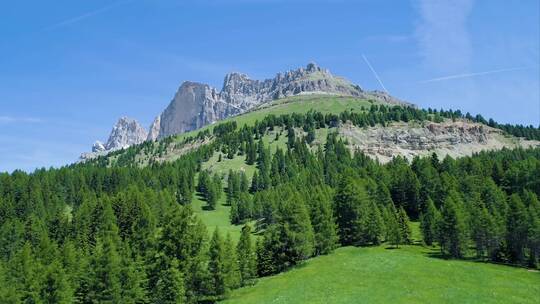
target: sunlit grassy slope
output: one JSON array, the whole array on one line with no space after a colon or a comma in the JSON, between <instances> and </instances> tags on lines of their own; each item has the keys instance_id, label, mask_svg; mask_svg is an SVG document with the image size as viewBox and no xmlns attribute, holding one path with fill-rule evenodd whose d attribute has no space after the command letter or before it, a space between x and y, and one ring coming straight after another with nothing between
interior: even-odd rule
<instances>
[{"instance_id":1,"label":"sunlit grassy slope","mask_svg":"<svg viewBox=\"0 0 540 304\"><path fill-rule=\"evenodd\" d=\"M340 304L351 303L511 303L539 303L540 295L540 273L512 267L466 261L446 260L437 257L437 251L419 246L406 246L399 249L387 249L384 245L379 247L361 248L348 247L339 249L333 254L310 260L300 267L276 276L260 279L256 285L234 291L229 299L223 302L234 304L252 303L262 304L271 303L276 304L283 303L307 304L326 303Z\"/></svg>"},{"instance_id":2,"label":"sunlit grassy slope","mask_svg":"<svg viewBox=\"0 0 540 304\"><path fill-rule=\"evenodd\" d=\"M255 121L264 119L268 115L278 115L296 113L306 113L312 110L324 113L331 113L338 114L346 110L350 110L355 112L359 112L363 109L369 109L370 105L377 102L370 101L354 97L329 95L299 95L278 100L246 113L226 119L218 123L236 121L239 127L246 125L253 125ZM209 125L198 130L185 133L177 136L177 140L182 140L187 137L195 135L199 132L213 127L213 125Z\"/></svg>"}]
</instances>

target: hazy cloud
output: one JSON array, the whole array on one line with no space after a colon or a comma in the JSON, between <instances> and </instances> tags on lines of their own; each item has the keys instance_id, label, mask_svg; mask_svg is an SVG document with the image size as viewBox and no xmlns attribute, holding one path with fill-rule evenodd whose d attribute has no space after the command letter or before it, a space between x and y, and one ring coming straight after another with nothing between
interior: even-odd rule
<instances>
[{"instance_id":1,"label":"hazy cloud","mask_svg":"<svg viewBox=\"0 0 540 304\"><path fill-rule=\"evenodd\" d=\"M39 118L23 117L4 116L0 116L0 124L17 123L39 123L43 122L43 120Z\"/></svg>"},{"instance_id":2,"label":"hazy cloud","mask_svg":"<svg viewBox=\"0 0 540 304\"><path fill-rule=\"evenodd\" d=\"M426 80L420 81L420 83L425 83L442 81L449 80L457 79L474 77L479 76L491 74L507 72L523 70L525 70L533 68L534 67L516 67L512 68L509 68L494 70L478 72L457 74L440 77L430 79Z\"/></svg>"},{"instance_id":3,"label":"hazy cloud","mask_svg":"<svg viewBox=\"0 0 540 304\"><path fill-rule=\"evenodd\" d=\"M134 0L125 0L121 1L116 1L104 7L91 11L75 17L71 18L65 20L49 26L43 29L43 31L48 31L63 27L83 20L100 14L110 10L116 7L133 1Z\"/></svg>"},{"instance_id":4,"label":"hazy cloud","mask_svg":"<svg viewBox=\"0 0 540 304\"><path fill-rule=\"evenodd\" d=\"M430 68L446 72L467 70L472 57L472 49L469 33L467 29L467 20L471 12L473 6L474 0L416 0L417 7L420 17L420 21L417 25L416 30L416 34L422 56L425 64Z\"/></svg>"}]
</instances>

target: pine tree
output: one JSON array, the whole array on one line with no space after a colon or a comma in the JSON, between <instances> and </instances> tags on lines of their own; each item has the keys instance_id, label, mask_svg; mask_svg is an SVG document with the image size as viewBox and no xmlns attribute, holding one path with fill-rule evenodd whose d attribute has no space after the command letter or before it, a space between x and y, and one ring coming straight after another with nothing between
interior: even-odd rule
<instances>
[{"instance_id":1,"label":"pine tree","mask_svg":"<svg viewBox=\"0 0 540 304\"><path fill-rule=\"evenodd\" d=\"M523 195L524 195L524 200L528 206L528 246L530 251L529 254L529 261L528 263L529 267L537 267L539 255L540 255L540 203L537 197L533 192L529 191L525 191Z\"/></svg>"},{"instance_id":2,"label":"pine tree","mask_svg":"<svg viewBox=\"0 0 540 304\"><path fill-rule=\"evenodd\" d=\"M379 245L382 237L384 228L381 214L378 208L373 201L368 202L370 203L364 204L362 212L363 214L361 222L362 240L363 244Z\"/></svg>"},{"instance_id":3,"label":"pine tree","mask_svg":"<svg viewBox=\"0 0 540 304\"><path fill-rule=\"evenodd\" d=\"M40 303L40 287L42 283L41 272L42 267L33 255L30 243L28 241L15 256L10 263L10 277L15 278L14 283L17 293L19 301L23 303Z\"/></svg>"},{"instance_id":4,"label":"pine tree","mask_svg":"<svg viewBox=\"0 0 540 304\"><path fill-rule=\"evenodd\" d=\"M226 258L225 254L224 245L220 234L217 228L214 232L211 240L209 246L209 261L208 265L209 275L209 294L213 296L217 299L220 299L228 290L226 283L227 274L225 269L226 265Z\"/></svg>"},{"instance_id":5,"label":"pine tree","mask_svg":"<svg viewBox=\"0 0 540 304\"><path fill-rule=\"evenodd\" d=\"M330 199L319 190L311 199L311 208L310 216L314 232L315 244L315 255L319 255L331 253L336 248L338 240L336 229L335 220L333 216Z\"/></svg>"},{"instance_id":6,"label":"pine tree","mask_svg":"<svg viewBox=\"0 0 540 304\"><path fill-rule=\"evenodd\" d=\"M259 186L258 175L257 171L255 171L252 178L252 184L251 182L250 192L253 193L257 192L259 190Z\"/></svg>"},{"instance_id":7,"label":"pine tree","mask_svg":"<svg viewBox=\"0 0 540 304\"><path fill-rule=\"evenodd\" d=\"M12 282L11 283L12 278L8 278L7 272L0 259L0 303L13 304L20 303L19 301L17 292Z\"/></svg>"},{"instance_id":8,"label":"pine tree","mask_svg":"<svg viewBox=\"0 0 540 304\"><path fill-rule=\"evenodd\" d=\"M161 230L157 243L157 253L172 259L174 258L178 263L178 270L184 277L184 286L186 301L193 302L203 295L205 288L204 284L206 275L206 267L207 257L205 249L207 234L206 228L202 223L194 214L189 205L182 207L178 205L173 205L167 212L164 219L164 225ZM156 284L160 269L159 268L149 276L150 284L152 287Z\"/></svg>"},{"instance_id":9,"label":"pine tree","mask_svg":"<svg viewBox=\"0 0 540 304\"><path fill-rule=\"evenodd\" d=\"M338 228L340 241L343 246L358 244L361 240L361 229L359 221L361 214L361 209L362 205L367 204L368 197L363 185L353 180L353 178L349 176L343 176L338 187L334 200L335 208L336 221Z\"/></svg>"},{"instance_id":10,"label":"pine tree","mask_svg":"<svg viewBox=\"0 0 540 304\"><path fill-rule=\"evenodd\" d=\"M408 217L407 214L403 208L401 206L398 212L398 217L397 217L401 238L402 243L406 244L410 244L412 241L411 235L412 235L410 226L410 222Z\"/></svg>"},{"instance_id":11,"label":"pine tree","mask_svg":"<svg viewBox=\"0 0 540 304\"><path fill-rule=\"evenodd\" d=\"M154 303L167 304L181 304L186 303L185 294L184 283L184 279L181 272L178 269L178 261L173 258L169 265L167 265L160 273L158 277L159 278L156 283L155 291L152 295Z\"/></svg>"},{"instance_id":12,"label":"pine tree","mask_svg":"<svg viewBox=\"0 0 540 304\"><path fill-rule=\"evenodd\" d=\"M399 245L403 243L403 239L402 234L398 220L398 214L393 204L388 206L386 210L387 210L386 214L387 214L386 222L387 238L388 241L397 248L399 248Z\"/></svg>"},{"instance_id":13,"label":"pine tree","mask_svg":"<svg viewBox=\"0 0 540 304\"><path fill-rule=\"evenodd\" d=\"M239 264L239 268L241 279L241 285L244 286L249 284L256 278L257 270L257 265L256 254L253 247L251 237L251 228L249 225L245 225L242 229L240 239L237 245L237 253Z\"/></svg>"},{"instance_id":14,"label":"pine tree","mask_svg":"<svg viewBox=\"0 0 540 304\"><path fill-rule=\"evenodd\" d=\"M436 225L439 216L438 211L435 207L433 202L429 197L426 203L425 212L422 213L420 217L420 227L422 234L424 243L429 246L432 245L436 237Z\"/></svg>"},{"instance_id":15,"label":"pine tree","mask_svg":"<svg viewBox=\"0 0 540 304\"><path fill-rule=\"evenodd\" d=\"M441 251L448 254L453 257L458 258L463 256L466 246L466 242L467 238L466 233L466 227L461 212L451 196L448 196L444 201L441 212L441 217L437 224L437 235L438 241L441 247Z\"/></svg>"},{"instance_id":16,"label":"pine tree","mask_svg":"<svg viewBox=\"0 0 540 304\"><path fill-rule=\"evenodd\" d=\"M225 284L227 289L231 290L240 287L241 282L241 278L237 253L236 249L231 238L230 232L228 233L224 243L224 247L225 261L224 269L226 276Z\"/></svg>"},{"instance_id":17,"label":"pine tree","mask_svg":"<svg viewBox=\"0 0 540 304\"><path fill-rule=\"evenodd\" d=\"M74 300L73 295L73 291L67 279L67 276L62 266L58 261L55 261L46 267L43 281L40 293L40 297L44 303L57 303L61 304L66 303L72 303Z\"/></svg>"},{"instance_id":18,"label":"pine tree","mask_svg":"<svg viewBox=\"0 0 540 304\"><path fill-rule=\"evenodd\" d=\"M97 301L101 303L119 303L122 301L121 296L121 288L122 288L120 280L121 264L120 258L115 244L110 237L99 238L88 269L91 271L88 293L85 297L85 302L92 301Z\"/></svg>"},{"instance_id":19,"label":"pine tree","mask_svg":"<svg viewBox=\"0 0 540 304\"><path fill-rule=\"evenodd\" d=\"M276 223L265 231L264 243L265 249L272 257L276 269L280 271L297 264L313 255L314 243L313 229L304 203L297 194L293 194L290 198L279 203Z\"/></svg>"},{"instance_id":20,"label":"pine tree","mask_svg":"<svg viewBox=\"0 0 540 304\"><path fill-rule=\"evenodd\" d=\"M528 223L527 222L527 211L520 197L516 193L510 197L508 207L509 207L506 221L507 233L506 239L508 254L510 261L519 263L524 261L525 255L525 248L527 244Z\"/></svg>"},{"instance_id":21,"label":"pine tree","mask_svg":"<svg viewBox=\"0 0 540 304\"><path fill-rule=\"evenodd\" d=\"M147 296L146 283L147 285L146 274L141 261L135 261L131 260L131 254L129 248L124 253L122 259L122 268L120 274L120 281L122 288L121 295L122 303L131 304L135 304L146 303L148 298Z\"/></svg>"}]
</instances>

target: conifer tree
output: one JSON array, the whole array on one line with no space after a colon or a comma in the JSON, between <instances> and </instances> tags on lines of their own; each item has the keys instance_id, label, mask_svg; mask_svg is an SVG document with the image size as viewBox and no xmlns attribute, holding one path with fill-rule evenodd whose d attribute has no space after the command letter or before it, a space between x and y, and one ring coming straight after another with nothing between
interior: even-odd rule
<instances>
[{"instance_id":1,"label":"conifer tree","mask_svg":"<svg viewBox=\"0 0 540 304\"><path fill-rule=\"evenodd\" d=\"M155 303L172 304L181 304L186 303L185 294L184 283L184 279L181 272L178 269L178 261L173 258L171 262L159 273L158 279L156 283L155 291L152 295Z\"/></svg>"},{"instance_id":2,"label":"conifer tree","mask_svg":"<svg viewBox=\"0 0 540 304\"><path fill-rule=\"evenodd\" d=\"M357 182L350 176L343 176L341 180L334 200L335 204L335 209L336 221L338 228L340 241L343 246L356 244L361 241L361 228L359 220L361 215L361 208L368 200L367 194L363 186Z\"/></svg>"},{"instance_id":3,"label":"conifer tree","mask_svg":"<svg viewBox=\"0 0 540 304\"><path fill-rule=\"evenodd\" d=\"M242 229L240 239L237 245L237 253L239 264L239 268L241 279L241 285L244 286L249 284L256 278L257 270L257 263L255 249L252 244L251 233L251 228L249 225L245 225Z\"/></svg>"},{"instance_id":4,"label":"conifer tree","mask_svg":"<svg viewBox=\"0 0 540 304\"><path fill-rule=\"evenodd\" d=\"M529 259L528 263L529 267L536 267L538 263L538 259L540 255L540 203L536 195L531 191L525 191L523 195L524 196L524 200L528 206L528 222L528 239L529 255Z\"/></svg>"},{"instance_id":5,"label":"conifer tree","mask_svg":"<svg viewBox=\"0 0 540 304\"><path fill-rule=\"evenodd\" d=\"M44 276L42 286L40 293L40 297L44 303L53 303L66 304L74 302L73 291L67 279L68 277L65 272L62 266L58 261L54 261L54 262L47 266Z\"/></svg>"},{"instance_id":6,"label":"conifer tree","mask_svg":"<svg viewBox=\"0 0 540 304\"><path fill-rule=\"evenodd\" d=\"M13 282L17 291L18 300L22 303L40 303L40 287L42 283L41 272L42 267L33 255L30 243L28 241L10 262L10 277L16 278Z\"/></svg>"},{"instance_id":7,"label":"conifer tree","mask_svg":"<svg viewBox=\"0 0 540 304\"><path fill-rule=\"evenodd\" d=\"M362 216L360 222L361 223L362 243L365 244L379 245L383 234L384 228L381 214L378 208L373 201L371 201L362 205Z\"/></svg>"},{"instance_id":8,"label":"conifer tree","mask_svg":"<svg viewBox=\"0 0 540 304\"><path fill-rule=\"evenodd\" d=\"M14 278L8 278L7 270L0 259L0 303L13 304L19 303L18 295L14 285L11 281Z\"/></svg>"},{"instance_id":9,"label":"conifer tree","mask_svg":"<svg viewBox=\"0 0 540 304\"><path fill-rule=\"evenodd\" d=\"M444 201L441 212L441 216L437 225L437 236L439 244L441 247L441 251L448 254L453 257L458 258L463 256L466 246L466 242L467 238L466 233L466 227L461 212L451 196L448 196Z\"/></svg>"},{"instance_id":10,"label":"conifer tree","mask_svg":"<svg viewBox=\"0 0 540 304\"><path fill-rule=\"evenodd\" d=\"M252 178L252 184L251 182L250 192L253 193L257 192L259 189L259 179L257 171L255 171Z\"/></svg>"},{"instance_id":11,"label":"conifer tree","mask_svg":"<svg viewBox=\"0 0 540 304\"><path fill-rule=\"evenodd\" d=\"M393 204L387 208L386 228L387 232L387 240L393 245L397 248L399 248L399 245L403 243L403 239L402 234L398 220L398 214Z\"/></svg>"},{"instance_id":12,"label":"conifer tree","mask_svg":"<svg viewBox=\"0 0 540 304\"><path fill-rule=\"evenodd\" d=\"M234 289L240 287L241 281L241 277L239 268L239 264L237 252L231 237L230 233L228 233L224 243L224 247L225 261L224 269L226 276L225 284L228 290Z\"/></svg>"},{"instance_id":13,"label":"conifer tree","mask_svg":"<svg viewBox=\"0 0 540 304\"><path fill-rule=\"evenodd\" d=\"M425 211L421 214L420 219L420 227L422 234L424 243L429 246L432 245L436 237L436 224L438 220L438 211L435 206L432 200L429 197L426 203Z\"/></svg>"},{"instance_id":14,"label":"conifer tree","mask_svg":"<svg viewBox=\"0 0 540 304\"><path fill-rule=\"evenodd\" d=\"M297 264L313 255L314 245L314 241L313 230L305 204L297 194L292 194L292 197L279 203L276 223L265 231L264 244L266 253L271 255L276 270L280 271Z\"/></svg>"},{"instance_id":15,"label":"conifer tree","mask_svg":"<svg viewBox=\"0 0 540 304\"><path fill-rule=\"evenodd\" d=\"M336 248L338 240L336 229L335 220L333 216L330 200L330 198L328 197L319 190L311 199L310 216L314 232L315 244L315 255L327 254L331 252Z\"/></svg>"},{"instance_id":16,"label":"conifer tree","mask_svg":"<svg viewBox=\"0 0 540 304\"><path fill-rule=\"evenodd\" d=\"M403 207L400 207L399 211L398 212L398 224L401 236L401 239L404 244L410 244L412 241L412 236L409 219Z\"/></svg>"},{"instance_id":17,"label":"conifer tree","mask_svg":"<svg viewBox=\"0 0 540 304\"><path fill-rule=\"evenodd\" d=\"M209 278L209 294L219 299L225 294L228 290L226 283L227 276L226 269L226 259L223 241L220 234L218 229L216 228L214 232L211 240L209 246L209 260L208 264Z\"/></svg>"},{"instance_id":18,"label":"conifer tree","mask_svg":"<svg viewBox=\"0 0 540 304\"><path fill-rule=\"evenodd\" d=\"M96 301L104 303L118 303L122 302L121 295L121 290L122 288L120 280L121 266L121 261L114 242L109 236L106 236L98 239L95 250L91 258L89 270L91 271L88 292L85 296L85 302L92 301Z\"/></svg>"},{"instance_id":19,"label":"conifer tree","mask_svg":"<svg viewBox=\"0 0 540 304\"><path fill-rule=\"evenodd\" d=\"M511 261L520 263L524 261L525 255L525 248L527 244L528 225L527 222L527 211L520 197L516 193L510 197L508 207L509 207L506 221L507 233L506 239L508 254Z\"/></svg>"}]
</instances>

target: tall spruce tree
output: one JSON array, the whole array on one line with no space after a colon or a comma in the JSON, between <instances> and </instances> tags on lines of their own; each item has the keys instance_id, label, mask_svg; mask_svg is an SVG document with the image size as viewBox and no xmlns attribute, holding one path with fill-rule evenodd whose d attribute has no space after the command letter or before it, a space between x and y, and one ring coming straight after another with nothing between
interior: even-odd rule
<instances>
[{"instance_id":1,"label":"tall spruce tree","mask_svg":"<svg viewBox=\"0 0 540 304\"><path fill-rule=\"evenodd\" d=\"M315 248L315 255L327 254L331 252L336 248L338 240L336 229L335 221L332 210L330 197L320 190L319 190L310 198L310 206L311 204L310 212L311 222L314 230Z\"/></svg>"},{"instance_id":2,"label":"tall spruce tree","mask_svg":"<svg viewBox=\"0 0 540 304\"><path fill-rule=\"evenodd\" d=\"M240 287L241 283L241 276L239 268L239 261L236 249L232 240L230 233L228 233L224 243L225 265L224 264L225 278L225 284L227 289L231 290Z\"/></svg>"},{"instance_id":3,"label":"tall spruce tree","mask_svg":"<svg viewBox=\"0 0 540 304\"><path fill-rule=\"evenodd\" d=\"M455 258L463 257L466 247L467 235L465 223L461 211L454 201L453 196L448 196L444 201L441 212L441 216L438 222L437 227L438 242L441 247L441 251Z\"/></svg>"},{"instance_id":4,"label":"tall spruce tree","mask_svg":"<svg viewBox=\"0 0 540 304\"><path fill-rule=\"evenodd\" d=\"M226 283L227 278L226 267L226 259L223 241L218 229L216 228L211 239L209 246L209 260L208 264L209 278L209 289L208 291L210 295L215 297L215 299L219 299L228 291L228 287Z\"/></svg>"},{"instance_id":5,"label":"tall spruce tree","mask_svg":"<svg viewBox=\"0 0 540 304\"><path fill-rule=\"evenodd\" d=\"M421 213L420 220L420 227L422 234L424 243L429 246L432 246L436 238L436 224L438 220L439 214L432 200L428 198L425 205L425 212Z\"/></svg>"},{"instance_id":6,"label":"tall spruce tree","mask_svg":"<svg viewBox=\"0 0 540 304\"><path fill-rule=\"evenodd\" d=\"M350 176L342 176L334 199L336 223L338 227L340 241L343 246L358 244L361 240L361 228L359 220L361 215L361 209L363 205L367 204L368 196L363 185L356 181Z\"/></svg>"},{"instance_id":7,"label":"tall spruce tree","mask_svg":"<svg viewBox=\"0 0 540 304\"><path fill-rule=\"evenodd\" d=\"M244 225L242 229L240 239L237 245L237 253L239 265L239 269L241 278L241 285L244 286L249 284L253 282L256 277L257 271L257 262L255 249L253 246L251 236L251 227L248 225Z\"/></svg>"},{"instance_id":8,"label":"tall spruce tree","mask_svg":"<svg viewBox=\"0 0 540 304\"><path fill-rule=\"evenodd\" d=\"M528 228L527 219L527 211L520 197L516 193L510 197L508 207L509 207L506 221L507 233L506 239L508 254L511 261L519 263L523 262L525 258L525 250L527 243Z\"/></svg>"}]
</instances>

